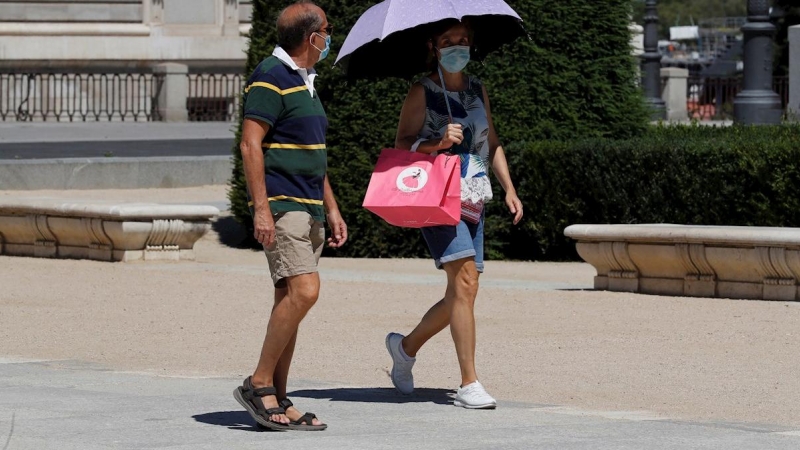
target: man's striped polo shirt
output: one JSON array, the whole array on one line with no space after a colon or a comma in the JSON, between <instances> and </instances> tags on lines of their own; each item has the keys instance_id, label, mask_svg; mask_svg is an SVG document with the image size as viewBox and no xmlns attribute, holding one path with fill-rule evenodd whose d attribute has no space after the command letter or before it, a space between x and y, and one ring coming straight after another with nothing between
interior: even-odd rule
<instances>
[{"instance_id":1,"label":"man's striped polo shirt","mask_svg":"<svg viewBox=\"0 0 800 450\"><path fill-rule=\"evenodd\" d=\"M308 74L299 69L283 50L278 47L273 55L262 61L251 76L244 91L244 117L267 123L271 127L263 141L267 193L271 211L275 213L291 211L307 211L316 221L324 221L323 197L324 179L327 169L326 132L328 123L325 112L318 96L313 91L313 70Z\"/></svg>"}]
</instances>

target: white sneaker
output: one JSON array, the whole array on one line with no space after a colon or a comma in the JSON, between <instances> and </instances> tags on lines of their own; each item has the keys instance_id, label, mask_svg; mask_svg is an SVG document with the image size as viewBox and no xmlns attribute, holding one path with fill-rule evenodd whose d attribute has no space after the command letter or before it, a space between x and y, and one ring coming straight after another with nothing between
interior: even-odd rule
<instances>
[{"instance_id":1,"label":"white sneaker","mask_svg":"<svg viewBox=\"0 0 800 450\"><path fill-rule=\"evenodd\" d=\"M496 400L488 394L483 386L480 382L476 381L458 389L454 401L454 406L463 407L469 409L496 409Z\"/></svg>"},{"instance_id":2,"label":"white sneaker","mask_svg":"<svg viewBox=\"0 0 800 450\"><path fill-rule=\"evenodd\" d=\"M416 359L408 357L402 349L402 345L403 335L396 333L389 333L385 341L387 350L392 358L393 364L390 375L394 386L400 393L407 394L411 394L414 389L414 385L412 369Z\"/></svg>"}]
</instances>

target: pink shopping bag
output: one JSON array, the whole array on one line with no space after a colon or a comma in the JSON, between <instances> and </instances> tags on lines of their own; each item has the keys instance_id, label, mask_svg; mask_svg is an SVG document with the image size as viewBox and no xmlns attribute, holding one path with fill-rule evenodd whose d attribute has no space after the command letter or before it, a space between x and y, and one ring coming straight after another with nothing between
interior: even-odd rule
<instances>
[{"instance_id":1,"label":"pink shopping bag","mask_svg":"<svg viewBox=\"0 0 800 450\"><path fill-rule=\"evenodd\" d=\"M416 228L440 225L455 225L459 223L461 214L460 183L460 157L445 154L436 156L395 149L383 149L378 160L370 181L363 204L365 208L382 218L390 224L401 227Z\"/></svg>"}]
</instances>

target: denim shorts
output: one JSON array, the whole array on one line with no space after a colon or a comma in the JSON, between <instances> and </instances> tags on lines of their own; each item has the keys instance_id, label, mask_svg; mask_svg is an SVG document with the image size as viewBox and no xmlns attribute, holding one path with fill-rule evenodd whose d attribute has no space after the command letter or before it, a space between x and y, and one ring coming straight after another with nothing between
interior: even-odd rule
<instances>
[{"instance_id":1,"label":"denim shorts","mask_svg":"<svg viewBox=\"0 0 800 450\"><path fill-rule=\"evenodd\" d=\"M422 234L435 261L436 269L442 269L442 264L465 258L474 257L477 271L482 273L484 269L484 217L482 216L478 224L475 224L461 220L457 226L438 226L421 228Z\"/></svg>"}]
</instances>

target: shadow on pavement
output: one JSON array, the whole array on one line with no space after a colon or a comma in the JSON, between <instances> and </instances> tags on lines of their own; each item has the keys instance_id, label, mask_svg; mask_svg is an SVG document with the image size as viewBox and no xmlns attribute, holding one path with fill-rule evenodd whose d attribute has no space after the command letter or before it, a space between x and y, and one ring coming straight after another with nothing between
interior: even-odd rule
<instances>
[{"instance_id":1,"label":"shadow on pavement","mask_svg":"<svg viewBox=\"0 0 800 450\"><path fill-rule=\"evenodd\" d=\"M265 431L267 432L272 431L256 427L256 423L246 411L241 411L221 411L194 415L191 417L198 422L211 425L224 426L230 429L235 430L257 432Z\"/></svg>"},{"instance_id":2,"label":"shadow on pavement","mask_svg":"<svg viewBox=\"0 0 800 450\"><path fill-rule=\"evenodd\" d=\"M239 249L249 249L257 251L263 251L262 247L255 239L251 233L247 231L245 227L238 223L232 215L225 215L220 217L212 223L212 228L218 235L220 243L226 246Z\"/></svg>"},{"instance_id":3,"label":"shadow on pavement","mask_svg":"<svg viewBox=\"0 0 800 450\"><path fill-rule=\"evenodd\" d=\"M334 388L332 389L314 389L300 390L289 393L289 397L297 397L319 399L326 399L333 401L371 403L388 403L392 404L415 403L432 403L444 405L453 403L448 395L455 391L444 389L420 388L415 390L413 394L409 395L400 394L393 388Z\"/></svg>"}]
</instances>

